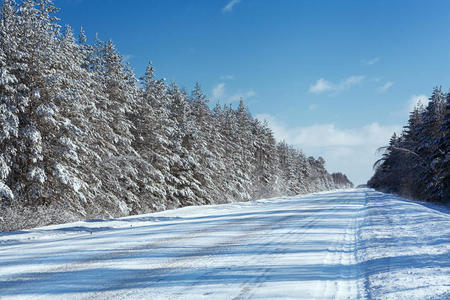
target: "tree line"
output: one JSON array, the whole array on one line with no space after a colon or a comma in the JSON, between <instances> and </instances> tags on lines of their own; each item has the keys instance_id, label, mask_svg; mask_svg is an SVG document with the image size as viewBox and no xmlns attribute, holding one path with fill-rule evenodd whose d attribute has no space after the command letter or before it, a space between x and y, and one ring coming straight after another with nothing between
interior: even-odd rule
<instances>
[{"instance_id":1,"label":"tree line","mask_svg":"<svg viewBox=\"0 0 450 300\"><path fill-rule=\"evenodd\" d=\"M416 106L410 114L408 122L399 136L394 133L386 147L382 147L384 153L381 158L375 165L376 170L374 176L369 180L368 185L374 188L395 193L408 198L437 202L450 202L450 163L449 147L450 111L450 93L444 93L441 87L435 87L426 107Z\"/></svg>"},{"instance_id":2,"label":"tree line","mask_svg":"<svg viewBox=\"0 0 450 300\"><path fill-rule=\"evenodd\" d=\"M252 117L242 101L237 106L216 104L214 108L210 108L207 97L202 91L198 83L190 93L175 83L156 78L153 66L149 64L144 75L138 80L111 41L103 41L96 37L90 45L82 29L76 37L69 26L61 27L55 15L58 9L48 0L24 0L19 3L12 0L4 0L1 7L0 33L0 220L4 231L34 226L93 218L117 217L192 205L234 202L278 195L290 195L351 186L351 182L341 174L332 176L326 171L323 158L308 157L299 150L283 142L277 143L267 124Z\"/></svg>"}]
</instances>

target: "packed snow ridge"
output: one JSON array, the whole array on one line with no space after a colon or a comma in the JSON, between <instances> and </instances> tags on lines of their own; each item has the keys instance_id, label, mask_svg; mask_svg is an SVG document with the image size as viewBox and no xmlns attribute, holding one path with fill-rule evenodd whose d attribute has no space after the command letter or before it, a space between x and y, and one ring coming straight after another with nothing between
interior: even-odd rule
<instances>
[{"instance_id":1,"label":"packed snow ridge","mask_svg":"<svg viewBox=\"0 0 450 300\"><path fill-rule=\"evenodd\" d=\"M185 208L118 219L87 221L0 234L0 298L108 299L115 298L156 299L244 299L252 298L287 299L450 299L450 216L444 207L416 203L369 189L352 189L298 196L266 199L250 202Z\"/></svg>"}]
</instances>

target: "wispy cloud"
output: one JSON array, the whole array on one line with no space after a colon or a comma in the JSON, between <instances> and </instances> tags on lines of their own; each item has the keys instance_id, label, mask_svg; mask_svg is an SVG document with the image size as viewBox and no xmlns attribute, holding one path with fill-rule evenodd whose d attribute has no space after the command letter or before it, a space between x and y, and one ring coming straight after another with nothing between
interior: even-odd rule
<instances>
[{"instance_id":1,"label":"wispy cloud","mask_svg":"<svg viewBox=\"0 0 450 300\"><path fill-rule=\"evenodd\" d=\"M316 81L316 83L310 86L309 91L309 92L314 93L321 93L333 90L334 89L331 83L323 78L320 78L320 79Z\"/></svg>"},{"instance_id":2,"label":"wispy cloud","mask_svg":"<svg viewBox=\"0 0 450 300\"><path fill-rule=\"evenodd\" d=\"M249 90L244 92L239 92L230 96L226 99L229 103L237 101L241 99L244 100L255 96L256 94L253 90Z\"/></svg>"},{"instance_id":3,"label":"wispy cloud","mask_svg":"<svg viewBox=\"0 0 450 300\"><path fill-rule=\"evenodd\" d=\"M365 76L351 76L349 77L340 83L339 87L342 89L347 89L356 84L358 84L362 82L364 80Z\"/></svg>"},{"instance_id":4,"label":"wispy cloud","mask_svg":"<svg viewBox=\"0 0 450 300\"><path fill-rule=\"evenodd\" d=\"M387 82L383 85L379 87L378 86L378 91L381 93L383 93L387 91L389 89L394 85L394 82L389 81Z\"/></svg>"},{"instance_id":5,"label":"wispy cloud","mask_svg":"<svg viewBox=\"0 0 450 300\"><path fill-rule=\"evenodd\" d=\"M229 1L225 7L224 6L222 10L224 13L232 11L234 6L238 4L238 3L242 1L240 0L233 0Z\"/></svg>"},{"instance_id":6,"label":"wispy cloud","mask_svg":"<svg viewBox=\"0 0 450 300\"><path fill-rule=\"evenodd\" d=\"M275 137L278 141L283 140L305 151L307 155L321 156L325 157L327 169L332 172L341 171L345 173L357 184L366 182L373 173L372 164L379 158L376 149L381 146L387 144L393 132L400 132L402 126L384 126L377 123L371 123L364 126L348 129L338 128L335 124L329 123L303 127L290 127L269 114L261 114L255 116L261 120L266 120L273 131Z\"/></svg>"},{"instance_id":7,"label":"wispy cloud","mask_svg":"<svg viewBox=\"0 0 450 300\"><path fill-rule=\"evenodd\" d=\"M408 113L412 111L413 111L416 106L421 106L425 107L428 105L429 99L426 95L422 94L420 95L412 95L409 100L407 105Z\"/></svg>"},{"instance_id":8,"label":"wispy cloud","mask_svg":"<svg viewBox=\"0 0 450 300\"><path fill-rule=\"evenodd\" d=\"M342 80L338 83L334 83L327 80L323 78L321 78L314 83L315 84L310 85L309 90L310 93L314 93L316 94L328 92L338 92L350 89L353 86L360 84L365 78L365 76L351 76Z\"/></svg>"},{"instance_id":9,"label":"wispy cloud","mask_svg":"<svg viewBox=\"0 0 450 300\"><path fill-rule=\"evenodd\" d=\"M424 94L415 94L405 99L403 106L395 110L390 110L389 115L397 119L401 120L404 124L408 119L409 114L413 111L415 107L420 106L424 108L426 108L429 102L429 98Z\"/></svg>"},{"instance_id":10,"label":"wispy cloud","mask_svg":"<svg viewBox=\"0 0 450 300\"><path fill-rule=\"evenodd\" d=\"M361 60L361 62L362 64L370 66L373 65L379 61L380 59L379 57L375 57L370 59L365 59Z\"/></svg>"},{"instance_id":11,"label":"wispy cloud","mask_svg":"<svg viewBox=\"0 0 450 300\"><path fill-rule=\"evenodd\" d=\"M308 107L309 110L312 111L317 109L319 107L315 104L310 104Z\"/></svg>"},{"instance_id":12,"label":"wispy cloud","mask_svg":"<svg viewBox=\"0 0 450 300\"><path fill-rule=\"evenodd\" d=\"M234 79L234 75L228 74L230 75L224 75L220 76L220 79L223 80L232 80Z\"/></svg>"},{"instance_id":13,"label":"wispy cloud","mask_svg":"<svg viewBox=\"0 0 450 300\"><path fill-rule=\"evenodd\" d=\"M212 94L213 98L216 99L222 98L225 94L225 83L222 82L222 83L217 84L213 89Z\"/></svg>"},{"instance_id":14,"label":"wispy cloud","mask_svg":"<svg viewBox=\"0 0 450 300\"><path fill-rule=\"evenodd\" d=\"M255 96L256 94L255 90L250 89L246 91L240 91L230 94L227 92L226 88L226 84L225 82L221 82L214 86L212 92L212 96L214 100L220 100L225 102L226 103L231 103L239 100L242 99L244 100Z\"/></svg>"},{"instance_id":15,"label":"wispy cloud","mask_svg":"<svg viewBox=\"0 0 450 300\"><path fill-rule=\"evenodd\" d=\"M123 61L125 62L129 62L133 57L133 55L129 54L125 54L127 55L123 55Z\"/></svg>"}]
</instances>

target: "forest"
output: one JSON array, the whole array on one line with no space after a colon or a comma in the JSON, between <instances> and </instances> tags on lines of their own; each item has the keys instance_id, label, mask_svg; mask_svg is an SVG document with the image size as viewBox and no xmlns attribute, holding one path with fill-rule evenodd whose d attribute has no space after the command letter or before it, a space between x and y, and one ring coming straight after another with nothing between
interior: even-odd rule
<instances>
[{"instance_id":1,"label":"forest","mask_svg":"<svg viewBox=\"0 0 450 300\"><path fill-rule=\"evenodd\" d=\"M118 217L193 205L234 202L281 195L292 195L353 186L344 174L328 174L323 158L308 157L301 151L281 141L277 142L267 124L251 116L242 100L236 105L229 104L210 106L209 101L198 83L190 93L174 83L155 77L155 70L150 62L143 77L137 79L130 67L116 49L112 41L102 41L97 36L91 45L82 29L75 35L69 26L61 26L56 15L58 10L50 0L25 0L20 2L5 0L1 6L0 39L0 226L6 231L85 219Z\"/></svg>"},{"instance_id":2,"label":"forest","mask_svg":"<svg viewBox=\"0 0 450 300\"><path fill-rule=\"evenodd\" d=\"M402 133L398 136L394 133L389 142L388 146L381 148L385 151L381 159L376 162L375 167L376 171L373 177L368 182L369 186L380 190L395 193L404 197L412 199L436 202L450 202L450 160L449 147L450 109L450 93L444 93L441 87L435 87L426 107L419 105L410 113L408 123L404 128Z\"/></svg>"}]
</instances>

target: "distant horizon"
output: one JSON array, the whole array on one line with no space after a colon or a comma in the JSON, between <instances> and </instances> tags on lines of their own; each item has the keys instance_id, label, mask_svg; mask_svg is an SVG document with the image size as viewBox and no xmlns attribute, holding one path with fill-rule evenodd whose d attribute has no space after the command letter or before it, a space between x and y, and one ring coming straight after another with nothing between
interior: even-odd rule
<instances>
[{"instance_id":1,"label":"distant horizon","mask_svg":"<svg viewBox=\"0 0 450 300\"><path fill-rule=\"evenodd\" d=\"M391 134L401 131L415 102L426 103L434 86L442 85L450 80L450 75L447 71L450 55L447 50L450 42L442 37L450 36L450 22L446 13L450 8L448 1L434 1L432 6L420 1L382 1L372 2L352 1L336 2L290 1L276 2L244 0L238 1L133 1L133 7L123 2L92 0L56 0L55 5L62 10L57 13L61 24L70 24L76 34L81 25L91 42L97 33L101 40L112 39L119 51L134 70L136 77L141 77L149 60L153 61L157 77L163 77L191 90L195 82L199 82L212 103L233 103L243 98L251 113L260 120L267 120L277 139L285 141L304 151L307 156L324 157L329 172L343 172L356 185L366 183L373 173L372 166L379 156L376 149L387 144Z\"/></svg>"}]
</instances>

